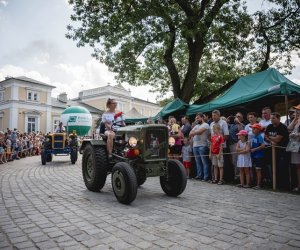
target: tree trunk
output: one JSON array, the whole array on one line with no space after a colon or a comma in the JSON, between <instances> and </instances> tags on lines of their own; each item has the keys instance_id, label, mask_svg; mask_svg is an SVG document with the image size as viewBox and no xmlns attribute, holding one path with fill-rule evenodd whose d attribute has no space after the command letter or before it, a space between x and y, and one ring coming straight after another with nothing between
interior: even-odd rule
<instances>
[{"instance_id":1,"label":"tree trunk","mask_svg":"<svg viewBox=\"0 0 300 250\"><path fill-rule=\"evenodd\" d=\"M185 102L188 104L193 96L193 93L195 88L197 77L199 69L199 63L201 58L203 54L203 51L205 46L203 41L199 36L196 40L196 41L190 44L189 47L189 60L188 69L182 86L180 90L180 93L179 98Z\"/></svg>"}]
</instances>

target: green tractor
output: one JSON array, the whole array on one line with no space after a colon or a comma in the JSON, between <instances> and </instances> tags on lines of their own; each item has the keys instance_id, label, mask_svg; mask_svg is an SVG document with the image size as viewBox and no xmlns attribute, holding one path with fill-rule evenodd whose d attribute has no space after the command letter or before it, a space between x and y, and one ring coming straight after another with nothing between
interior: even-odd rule
<instances>
[{"instance_id":1,"label":"green tractor","mask_svg":"<svg viewBox=\"0 0 300 250\"><path fill-rule=\"evenodd\" d=\"M137 188L145 182L148 177L154 177L159 176L162 189L167 195L176 197L182 193L186 188L187 180L184 167L180 161L176 160L168 159L168 130L166 126L162 125L133 125L119 128L116 132L113 149L113 157L109 162L106 146L106 136L101 134L98 140L92 139L83 141L80 149L83 153L82 164L82 170L84 182L88 190L96 192L100 191L105 184L107 175L111 173L111 181L114 194L119 202L125 204L129 204L136 199L137 192Z\"/></svg>"}]
</instances>

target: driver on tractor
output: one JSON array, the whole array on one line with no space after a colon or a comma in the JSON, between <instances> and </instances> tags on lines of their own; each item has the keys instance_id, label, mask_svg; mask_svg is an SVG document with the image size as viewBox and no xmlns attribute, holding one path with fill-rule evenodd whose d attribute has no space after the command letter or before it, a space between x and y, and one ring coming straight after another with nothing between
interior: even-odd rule
<instances>
[{"instance_id":1,"label":"driver on tractor","mask_svg":"<svg viewBox=\"0 0 300 250\"><path fill-rule=\"evenodd\" d=\"M113 142L115 136L115 132L119 127L127 125L125 123L125 121L122 112L116 112L117 103L115 99L111 99L109 98L106 103L107 111L102 114L102 118L100 126L100 133L104 133L107 137L107 143L108 159L110 162L112 158Z\"/></svg>"},{"instance_id":2,"label":"driver on tractor","mask_svg":"<svg viewBox=\"0 0 300 250\"><path fill-rule=\"evenodd\" d=\"M65 133L66 131L65 132L65 127L64 127L62 122L59 122L59 124L56 128L55 131L55 133Z\"/></svg>"}]
</instances>

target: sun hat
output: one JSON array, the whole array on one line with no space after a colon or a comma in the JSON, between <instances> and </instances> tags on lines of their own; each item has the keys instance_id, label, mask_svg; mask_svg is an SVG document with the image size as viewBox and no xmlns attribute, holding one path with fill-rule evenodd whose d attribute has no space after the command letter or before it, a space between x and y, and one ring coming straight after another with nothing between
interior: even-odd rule
<instances>
[{"instance_id":1,"label":"sun hat","mask_svg":"<svg viewBox=\"0 0 300 250\"><path fill-rule=\"evenodd\" d=\"M249 126L252 128L256 128L260 130L264 129L263 128L259 123L255 123L255 124Z\"/></svg>"},{"instance_id":2,"label":"sun hat","mask_svg":"<svg viewBox=\"0 0 300 250\"><path fill-rule=\"evenodd\" d=\"M235 135L245 135L243 136L248 135L248 132L245 130L241 130Z\"/></svg>"},{"instance_id":3,"label":"sun hat","mask_svg":"<svg viewBox=\"0 0 300 250\"><path fill-rule=\"evenodd\" d=\"M300 110L300 104L296 105L298 106L293 106L294 109L299 110Z\"/></svg>"}]
</instances>

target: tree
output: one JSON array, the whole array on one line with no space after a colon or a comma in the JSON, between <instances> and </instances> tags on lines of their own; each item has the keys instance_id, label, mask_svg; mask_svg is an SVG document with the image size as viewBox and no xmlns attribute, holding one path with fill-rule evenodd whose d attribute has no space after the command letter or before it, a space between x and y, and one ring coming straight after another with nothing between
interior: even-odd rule
<instances>
[{"instance_id":1,"label":"tree","mask_svg":"<svg viewBox=\"0 0 300 250\"><path fill-rule=\"evenodd\" d=\"M279 68L278 62L284 65L285 72L288 73L294 67L291 64L291 53L300 49L300 0L268 0L276 6L267 11L257 11L254 16L256 22L254 28L256 42L260 48L259 51L262 51L261 58L260 70L264 70L268 68L270 64L276 64Z\"/></svg>"},{"instance_id":2,"label":"tree","mask_svg":"<svg viewBox=\"0 0 300 250\"><path fill-rule=\"evenodd\" d=\"M264 38L263 33L271 22L271 13L262 13L252 17L247 13L245 5L238 0L151 0L147 1L125 0L70 0L74 13L70 18L80 26L69 26L67 37L78 41L77 46L88 44L94 48L94 56L108 66L110 70L117 73L119 81L125 81L135 86L149 84L162 94L172 90L175 98L179 98L188 103L193 98L197 98L208 94L221 86L226 82L232 80L240 75L250 73L258 69L267 54L262 52L268 44ZM277 4L285 5L283 0L271 0ZM274 12L273 21L277 17ZM291 15L284 19L290 20ZM261 17L258 23L257 16ZM282 14L282 9L277 11ZM266 61L271 61L269 56Z\"/></svg>"}]
</instances>

